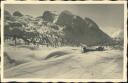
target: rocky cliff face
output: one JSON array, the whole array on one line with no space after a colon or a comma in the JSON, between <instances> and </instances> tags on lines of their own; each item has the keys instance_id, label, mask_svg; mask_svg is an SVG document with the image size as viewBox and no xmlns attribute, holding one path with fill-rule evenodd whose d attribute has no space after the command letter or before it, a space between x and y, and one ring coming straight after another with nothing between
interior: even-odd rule
<instances>
[{"instance_id":1,"label":"rocky cliff face","mask_svg":"<svg viewBox=\"0 0 128 83\"><path fill-rule=\"evenodd\" d=\"M101 44L107 43L112 41L112 39L106 34L102 31L101 31L99 27L94 21L89 18L86 18L84 19L79 16L74 15L72 14L68 11L63 11L59 16L57 21L56 24L61 26L65 26L66 28L64 30L65 34L65 38L67 39L71 39L73 41L84 43L88 45Z\"/></svg>"}]
</instances>

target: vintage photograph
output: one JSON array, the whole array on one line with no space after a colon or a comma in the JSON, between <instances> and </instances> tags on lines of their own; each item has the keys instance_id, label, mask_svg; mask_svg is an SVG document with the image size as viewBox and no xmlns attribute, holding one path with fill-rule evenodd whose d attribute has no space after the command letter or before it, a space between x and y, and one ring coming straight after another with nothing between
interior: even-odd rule
<instances>
[{"instance_id":1,"label":"vintage photograph","mask_svg":"<svg viewBox=\"0 0 128 83\"><path fill-rule=\"evenodd\" d=\"M120 79L124 79L126 67L125 68L126 64L124 60L126 60L126 49L125 45L127 45L126 39L127 37L126 32L127 34L125 23L126 25L125 14L125 7L124 3L116 4L117 3L111 4L104 3L102 4L95 3L91 4L81 3L66 4L66 3L60 4L56 3L52 4L45 4L23 3L17 4L7 3L3 3L3 33L3 63L3 79L27 79L25 78L33 79L85 79L83 80L90 79Z\"/></svg>"}]
</instances>

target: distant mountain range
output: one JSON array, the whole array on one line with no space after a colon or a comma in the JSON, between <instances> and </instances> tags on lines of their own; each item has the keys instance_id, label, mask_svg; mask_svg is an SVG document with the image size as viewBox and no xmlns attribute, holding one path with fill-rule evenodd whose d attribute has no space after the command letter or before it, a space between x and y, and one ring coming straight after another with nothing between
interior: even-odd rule
<instances>
[{"instance_id":1,"label":"distant mountain range","mask_svg":"<svg viewBox=\"0 0 128 83\"><path fill-rule=\"evenodd\" d=\"M118 30L120 31L115 32L112 36L112 38L118 38L123 39L124 34L123 36L124 32L123 29Z\"/></svg>"},{"instance_id":2,"label":"distant mountain range","mask_svg":"<svg viewBox=\"0 0 128 83\"><path fill-rule=\"evenodd\" d=\"M27 15L24 15L17 11L12 14L14 15L12 15L7 11L5 11L5 36L12 37L15 39L14 37L18 38L22 38L24 41L37 42L41 44L46 43L57 45L55 44L63 45L61 44L68 45L79 45L82 43L88 45L100 45L111 44L113 41L113 39L101 30L97 24L91 19L87 17L83 18L79 16L73 14L69 11L65 10L58 15L51 11L45 11L42 16L39 16L35 18L31 16ZM10 32L14 32L18 34L11 35L12 33ZM13 30L16 29L18 30ZM21 34L18 33L23 33Z\"/></svg>"}]
</instances>

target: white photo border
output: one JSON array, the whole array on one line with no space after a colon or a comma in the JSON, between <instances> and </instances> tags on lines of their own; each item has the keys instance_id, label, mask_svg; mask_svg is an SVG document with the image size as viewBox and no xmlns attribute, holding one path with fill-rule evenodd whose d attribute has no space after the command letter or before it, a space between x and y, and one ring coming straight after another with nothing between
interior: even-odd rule
<instances>
[{"instance_id":1,"label":"white photo border","mask_svg":"<svg viewBox=\"0 0 128 83\"><path fill-rule=\"evenodd\" d=\"M1 4L1 81L4 82L13 82L11 81L15 82L13 81L20 82L126 82L127 80L127 1L2 1ZM55 4L123 4L124 6L124 53L123 62L124 60L123 69L124 69L123 72L123 79L45 79L29 78L19 79L18 77L17 79L11 78L13 79L9 78L11 79L4 78L4 54L3 56L4 48L4 34L3 36L4 32L4 5L6 4L52 4L50 5Z\"/></svg>"}]
</instances>

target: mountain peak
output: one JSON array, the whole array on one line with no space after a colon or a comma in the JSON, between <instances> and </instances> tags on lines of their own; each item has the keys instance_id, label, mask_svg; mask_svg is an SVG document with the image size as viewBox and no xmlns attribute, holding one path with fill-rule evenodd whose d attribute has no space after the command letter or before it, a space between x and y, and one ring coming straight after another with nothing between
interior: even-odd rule
<instances>
[{"instance_id":1,"label":"mountain peak","mask_svg":"<svg viewBox=\"0 0 128 83\"><path fill-rule=\"evenodd\" d=\"M62 11L61 13L69 15L73 15L72 14L70 11L66 10Z\"/></svg>"},{"instance_id":2,"label":"mountain peak","mask_svg":"<svg viewBox=\"0 0 128 83\"><path fill-rule=\"evenodd\" d=\"M18 11L17 11L16 10L13 14L13 16L19 16L20 17L24 15L20 12Z\"/></svg>"},{"instance_id":3,"label":"mountain peak","mask_svg":"<svg viewBox=\"0 0 128 83\"><path fill-rule=\"evenodd\" d=\"M56 14L51 11L46 11L44 12L42 17L44 21L53 22L56 15Z\"/></svg>"}]
</instances>

